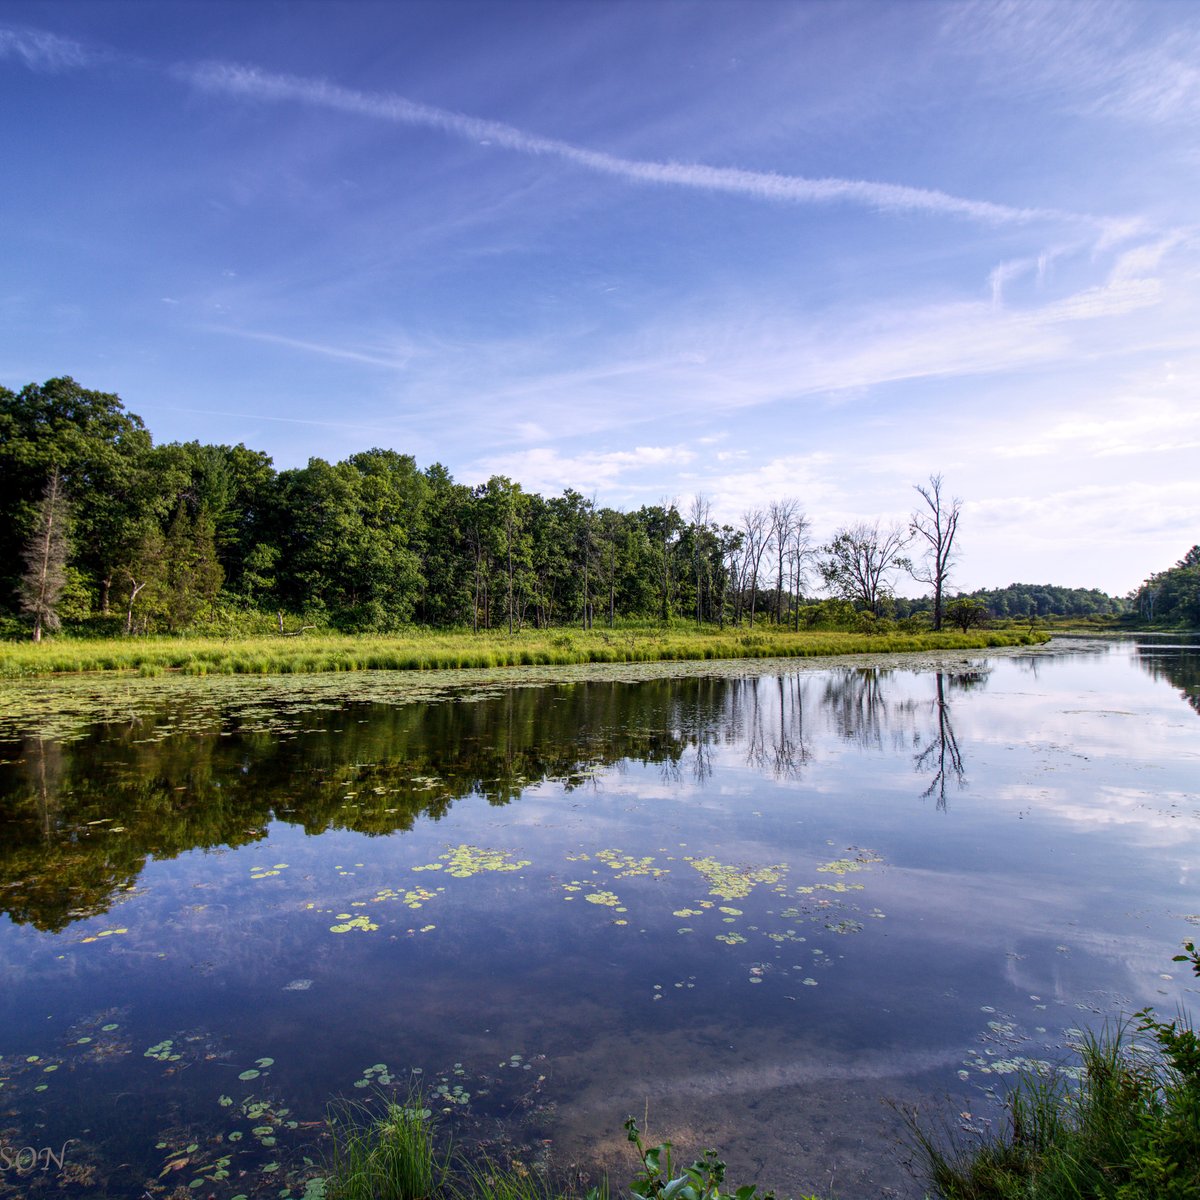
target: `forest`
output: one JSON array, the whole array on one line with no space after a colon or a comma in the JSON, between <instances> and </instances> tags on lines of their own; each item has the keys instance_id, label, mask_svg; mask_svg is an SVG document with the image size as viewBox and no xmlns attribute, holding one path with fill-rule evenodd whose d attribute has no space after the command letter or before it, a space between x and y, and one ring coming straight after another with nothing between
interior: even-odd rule
<instances>
[{"instance_id":1,"label":"forest","mask_svg":"<svg viewBox=\"0 0 1200 1200\"><path fill-rule=\"evenodd\" d=\"M440 463L421 469L411 456L388 449L367 449L335 464L313 457L305 467L276 471L268 454L243 446L154 442L144 423L113 394L92 391L65 377L0 392L0 601L9 637L59 629L100 634L231 632L291 620L348 632L386 632L414 625L478 630L613 625L620 620L694 620L696 624L878 629L898 620L940 629L945 621L966 628L990 616L1025 618L1121 612L1124 603L1095 591L1024 585L952 598L949 587L962 501L947 495L938 474L915 488L918 500L907 524L855 523L819 545L799 501L784 497L745 512L736 526L715 521L703 495L619 512L571 489L547 498L500 474L475 487L456 482ZM916 601L894 595L902 577L930 587L930 596ZM1157 589L1159 616L1177 595L1166 573Z\"/></svg>"}]
</instances>

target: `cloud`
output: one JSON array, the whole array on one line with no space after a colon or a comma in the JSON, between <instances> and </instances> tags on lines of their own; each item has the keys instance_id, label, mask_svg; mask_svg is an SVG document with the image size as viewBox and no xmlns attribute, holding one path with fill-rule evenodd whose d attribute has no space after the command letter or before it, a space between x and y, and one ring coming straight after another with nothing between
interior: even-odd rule
<instances>
[{"instance_id":1,"label":"cloud","mask_svg":"<svg viewBox=\"0 0 1200 1200\"><path fill-rule=\"evenodd\" d=\"M545 137L505 124L419 103L397 95L360 92L318 79L268 73L251 66L217 62L177 65L176 76L205 91L273 102L296 102L413 127L430 128L479 144L499 146L526 155L552 157L592 171L641 183L665 185L744 196L765 201L813 204L850 203L885 212L910 211L969 219L993 225L1042 221L1081 221L1105 227L1110 223L1052 209L1022 208L955 196L941 191L873 181L838 178L814 178L693 163L631 159Z\"/></svg>"},{"instance_id":2,"label":"cloud","mask_svg":"<svg viewBox=\"0 0 1200 1200\"><path fill-rule=\"evenodd\" d=\"M941 33L956 51L978 58L984 75L1007 88L1032 92L1060 107L1144 125L1193 124L1200 112L1200 28L1182 21L1165 30L1156 28L1146 13L1185 13L1184 6L1118 3L1030 4L981 0L951 5Z\"/></svg>"},{"instance_id":3,"label":"cloud","mask_svg":"<svg viewBox=\"0 0 1200 1200\"><path fill-rule=\"evenodd\" d=\"M488 456L474 464L467 473L481 482L492 475L502 474L519 480L525 490L547 494L558 493L569 487L586 495L614 485L621 478L624 491L632 490L627 475L654 468L684 466L694 461L695 453L683 446L639 446L629 451L587 452L576 455L563 455L551 448L539 447L505 455ZM662 489L656 479L643 490L656 494Z\"/></svg>"},{"instance_id":4,"label":"cloud","mask_svg":"<svg viewBox=\"0 0 1200 1200\"><path fill-rule=\"evenodd\" d=\"M963 507L972 525L987 531L1009 531L1029 546L1040 542L1051 550L1065 546L1136 545L1178 536L1178 531L1194 525L1196 512L1200 510L1200 482L1182 481L1122 482L1091 484L1039 495L995 495L983 501L969 502Z\"/></svg>"},{"instance_id":5,"label":"cloud","mask_svg":"<svg viewBox=\"0 0 1200 1200\"><path fill-rule=\"evenodd\" d=\"M397 371L407 368L412 354L406 352L394 355L357 350L352 348L290 337L272 333L219 326L210 326L210 332L297 349L309 354L356 362ZM167 301L174 304L179 301Z\"/></svg>"},{"instance_id":6,"label":"cloud","mask_svg":"<svg viewBox=\"0 0 1200 1200\"><path fill-rule=\"evenodd\" d=\"M30 29L5 27L0 29L0 59L8 57L20 59L30 70L53 72L80 68L91 64L94 60L94 55L79 43L48 32Z\"/></svg>"}]
</instances>

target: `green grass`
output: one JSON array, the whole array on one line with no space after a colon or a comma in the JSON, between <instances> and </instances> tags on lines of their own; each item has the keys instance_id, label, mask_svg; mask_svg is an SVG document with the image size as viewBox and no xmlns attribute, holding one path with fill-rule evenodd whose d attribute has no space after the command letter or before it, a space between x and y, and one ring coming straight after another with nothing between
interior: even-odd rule
<instances>
[{"instance_id":1,"label":"green grass","mask_svg":"<svg viewBox=\"0 0 1200 1200\"><path fill-rule=\"evenodd\" d=\"M192 675L306 673L375 670L428 670L592 663L623 663L776 657L804 657L983 648L1036 644L1047 640L1047 634L1027 628L963 632L889 632L789 631L767 626L724 630L644 625L606 630L526 630L510 637L506 632L415 631L399 635L306 634L300 637L254 637L158 636L76 640L64 638L0 644L0 676L125 671L154 676L168 670Z\"/></svg>"},{"instance_id":2,"label":"green grass","mask_svg":"<svg viewBox=\"0 0 1200 1200\"><path fill-rule=\"evenodd\" d=\"M332 1145L324 1177L310 1181L309 1190L327 1200L611 1200L607 1178L580 1196L579 1188L556 1182L546 1173L515 1161L507 1166L484 1154L447 1153L438 1158L430 1111L416 1091L402 1105L383 1096L383 1114L375 1117L373 1105L344 1102L332 1110L328 1122ZM756 1184L734 1189L725 1184L726 1165L711 1148L689 1166L675 1165L671 1141L648 1147L631 1116L624 1125L640 1161L628 1189L631 1200L775 1200L773 1192L760 1193Z\"/></svg>"},{"instance_id":3,"label":"green grass","mask_svg":"<svg viewBox=\"0 0 1200 1200\"><path fill-rule=\"evenodd\" d=\"M431 1200L443 1192L448 1176L448 1160L436 1150L429 1109L424 1107L421 1097L414 1092L403 1105L394 1099L386 1101L381 1115L376 1116L367 1105L344 1101L332 1108L328 1121L332 1145L323 1194L326 1200Z\"/></svg>"},{"instance_id":4,"label":"green grass","mask_svg":"<svg viewBox=\"0 0 1200 1200\"><path fill-rule=\"evenodd\" d=\"M1146 1013L1136 1031L1151 1034L1158 1047L1139 1046L1127 1024L1087 1038L1080 1049L1079 1083L1061 1073L1027 1074L1008 1099L1008 1127L1001 1133L972 1147L950 1149L913 1120L910 1126L933 1195L946 1200L1196 1200L1200 1195L1200 1054L1195 1033L1187 1026L1159 1022Z\"/></svg>"},{"instance_id":5,"label":"green grass","mask_svg":"<svg viewBox=\"0 0 1200 1200\"><path fill-rule=\"evenodd\" d=\"M324 1200L560 1200L568 1200L568 1191L554 1188L546 1176L518 1165L505 1166L484 1155L474 1157L439 1151L432 1114L419 1092L412 1092L404 1103L383 1097L382 1110L370 1103L339 1102L332 1107L327 1121L331 1143L320 1193ZM585 1200L609 1200L606 1184L589 1192Z\"/></svg>"}]
</instances>

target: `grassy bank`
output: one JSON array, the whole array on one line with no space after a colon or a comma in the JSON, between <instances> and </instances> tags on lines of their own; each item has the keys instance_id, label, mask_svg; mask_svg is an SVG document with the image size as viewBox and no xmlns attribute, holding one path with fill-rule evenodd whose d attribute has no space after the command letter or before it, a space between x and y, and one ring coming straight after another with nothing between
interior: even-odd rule
<instances>
[{"instance_id":1,"label":"grassy bank","mask_svg":"<svg viewBox=\"0 0 1200 1200\"><path fill-rule=\"evenodd\" d=\"M328 1157L327 1174L310 1186L310 1192L322 1200L612 1200L614 1193L605 1177L584 1192L577 1181L556 1180L520 1164L507 1165L484 1155L475 1157L457 1150L439 1151L429 1108L415 1091L402 1104L394 1097L385 1101L382 1113L366 1104L339 1103L328 1116L332 1148ZM631 1200L775 1200L773 1192L760 1192L756 1184L732 1188L725 1181L726 1165L711 1148L688 1167L675 1161L672 1142L649 1145L632 1116L623 1125L639 1161L627 1190ZM795 1200L818 1200L800 1196Z\"/></svg>"},{"instance_id":2,"label":"grassy bank","mask_svg":"<svg viewBox=\"0 0 1200 1200\"><path fill-rule=\"evenodd\" d=\"M137 670L145 675L174 670L191 674L256 674L386 670L420 670L778 657L803 657L985 648L1038 644L1048 639L1045 633L1028 630L919 633L794 632L767 628L758 630L664 629L645 627L607 631L526 630L519 634L419 631L402 635L358 635L308 634L298 637L211 638L198 636L64 640L0 644L0 676Z\"/></svg>"}]
</instances>

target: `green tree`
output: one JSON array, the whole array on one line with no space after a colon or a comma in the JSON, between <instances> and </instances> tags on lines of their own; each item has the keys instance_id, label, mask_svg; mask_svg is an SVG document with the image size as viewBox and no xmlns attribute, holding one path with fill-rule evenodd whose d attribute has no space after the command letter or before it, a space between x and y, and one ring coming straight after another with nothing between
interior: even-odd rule
<instances>
[{"instance_id":1,"label":"green tree","mask_svg":"<svg viewBox=\"0 0 1200 1200\"><path fill-rule=\"evenodd\" d=\"M44 482L57 467L65 495L74 508L73 543L76 562L97 594L100 609L106 612L110 588L132 531L141 517L142 466L152 442L140 418L126 411L117 395L85 389L68 376L26 386L18 394L0 387L0 510L6 518L0 525L0 594L11 596L20 573L21 553L32 531Z\"/></svg>"},{"instance_id":2,"label":"green tree","mask_svg":"<svg viewBox=\"0 0 1200 1200\"><path fill-rule=\"evenodd\" d=\"M467 620L471 601L471 555L464 524L471 495L470 489L464 485L455 483L446 468L439 463L425 470L424 500L417 521L410 534L410 545L418 559L423 586L417 610L418 619L436 625L456 624Z\"/></svg>"},{"instance_id":3,"label":"green tree","mask_svg":"<svg viewBox=\"0 0 1200 1200\"><path fill-rule=\"evenodd\" d=\"M985 624L989 616L988 610L984 604L978 600L967 596L959 596L950 601L945 607L945 618L957 626L965 633L971 628Z\"/></svg>"},{"instance_id":4,"label":"green tree","mask_svg":"<svg viewBox=\"0 0 1200 1200\"><path fill-rule=\"evenodd\" d=\"M1174 567L1151 576L1134 594L1133 601L1140 616L1149 621L1200 627L1200 545L1193 545Z\"/></svg>"},{"instance_id":5,"label":"green tree","mask_svg":"<svg viewBox=\"0 0 1200 1200\"><path fill-rule=\"evenodd\" d=\"M820 571L827 587L832 594L859 606L879 617L892 593L892 582L896 573L909 565L903 554L908 538L906 530L899 526L881 530L877 522L871 525L861 523L840 529L825 549L826 557L820 565Z\"/></svg>"},{"instance_id":6,"label":"green tree","mask_svg":"<svg viewBox=\"0 0 1200 1200\"><path fill-rule=\"evenodd\" d=\"M165 569L163 596L163 617L170 632L177 632L192 625L205 608L212 609L225 576L217 557L214 523L204 507L193 518L181 500L167 534L164 551Z\"/></svg>"},{"instance_id":7,"label":"green tree","mask_svg":"<svg viewBox=\"0 0 1200 1200\"><path fill-rule=\"evenodd\" d=\"M164 614L167 577L167 552L166 541L157 520L147 515L135 528L123 555L114 568L114 578L124 591L126 612L125 633L147 632Z\"/></svg>"}]
</instances>

